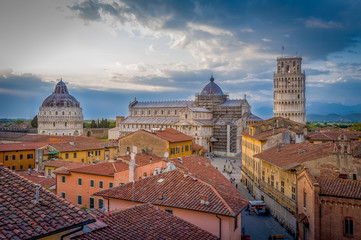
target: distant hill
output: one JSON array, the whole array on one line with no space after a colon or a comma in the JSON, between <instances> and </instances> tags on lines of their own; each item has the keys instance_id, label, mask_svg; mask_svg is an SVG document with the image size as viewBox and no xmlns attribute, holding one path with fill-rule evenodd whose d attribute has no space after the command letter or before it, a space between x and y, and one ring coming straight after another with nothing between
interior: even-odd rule
<instances>
[{"instance_id":1,"label":"distant hill","mask_svg":"<svg viewBox=\"0 0 361 240\"><path fill-rule=\"evenodd\" d=\"M306 118L308 122L327 122L344 123L348 123L361 122L361 113L352 113L344 115L334 114L335 113L331 114L327 114L325 115L317 114L308 114Z\"/></svg>"}]
</instances>

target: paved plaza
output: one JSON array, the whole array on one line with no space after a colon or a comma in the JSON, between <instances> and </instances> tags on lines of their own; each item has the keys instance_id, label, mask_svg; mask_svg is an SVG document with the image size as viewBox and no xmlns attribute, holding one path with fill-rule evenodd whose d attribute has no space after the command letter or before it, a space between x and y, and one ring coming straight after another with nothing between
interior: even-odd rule
<instances>
[{"instance_id":1,"label":"paved plaza","mask_svg":"<svg viewBox=\"0 0 361 240\"><path fill-rule=\"evenodd\" d=\"M250 235L252 240L267 240L270 235L283 235L284 239L291 240L295 239L290 235L287 232L271 215L265 216L258 216L252 212L248 216L243 210L241 220L241 225L245 230L245 234ZM241 171L241 158L230 158L218 157L212 159L212 165L214 166L223 173L226 178L230 179L232 178L236 180L233 183L246 199L250 201L255 199L249 194L247 189L243 185L240 181ZM232 174L228 173L222 170L226 170L228 171L232 170Z\"/></svg>"}]
</instances>

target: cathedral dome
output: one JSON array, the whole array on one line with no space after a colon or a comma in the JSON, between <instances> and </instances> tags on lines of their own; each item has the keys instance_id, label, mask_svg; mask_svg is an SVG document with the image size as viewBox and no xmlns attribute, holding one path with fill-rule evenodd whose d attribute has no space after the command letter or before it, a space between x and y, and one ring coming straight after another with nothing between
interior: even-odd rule
<instances>
[{"instance_id":1,"label":"cathedral dome","mask_svg":"<svg viewBox=\"0 0 361 240\"><path fill-rule=\"evenodd\" d=\"M46 98L42 104L42 107L79 107L80 105L78 101L71 95L69 93L66 85L61 79L57 84L54 91L51 95Z\"/></svg>"},{"instance_id":2,"label":"cathedral dome","mask_svg":"<svg viewBox=\"0 0 361 240\"><path fill-rule=\"evenodd\" d=\"M214 81L213 74L210 79L210 83L207 84L203 89L200 95L224 95L222 90L221 89Z\"/></svg>"}]
</instances>

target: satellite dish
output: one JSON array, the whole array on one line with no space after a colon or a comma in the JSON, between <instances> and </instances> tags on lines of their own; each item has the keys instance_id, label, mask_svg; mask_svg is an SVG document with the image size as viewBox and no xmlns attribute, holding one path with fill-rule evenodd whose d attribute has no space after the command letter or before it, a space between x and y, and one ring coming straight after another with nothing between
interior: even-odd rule
<instances>
[{"instance_id":1,"label":"satellite dish","mask_svg":"<svg viewBox=\"0 0 361 240\"><path fill-rule=\"evenodd\" d=\"M169 154L168 152L165 152L164 155L165 158L168 158Z\"/></svg>"}]
</instances>

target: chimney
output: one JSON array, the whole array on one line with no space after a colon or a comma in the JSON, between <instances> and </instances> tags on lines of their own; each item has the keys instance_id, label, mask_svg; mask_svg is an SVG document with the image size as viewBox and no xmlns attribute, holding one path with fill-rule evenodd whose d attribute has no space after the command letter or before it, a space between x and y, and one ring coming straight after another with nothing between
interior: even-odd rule
<instances>
[{"instance_id":1,"label":"chimney","mask_svg":"<svg viewBox=\"0 0 361 240\"><path fill-rule=\"evenodd\" d=\"M36 194L35 203L38 204L39 202L39 194L40 184L36 184L35 187L36 185Z\"/></svg>"},{"instance_id":2,"label":"chimney","mask_svg":"<svg viewBox=\"0 0 361 240\"><path fill-rule=\"evenodd\" d=\"M135 180L135 167L136 169L135 160L135 155L137 155L133 152L129 155L131 155L131 160L129 166L129 182L131 182Z\"/></svg>"}]
</instances>

